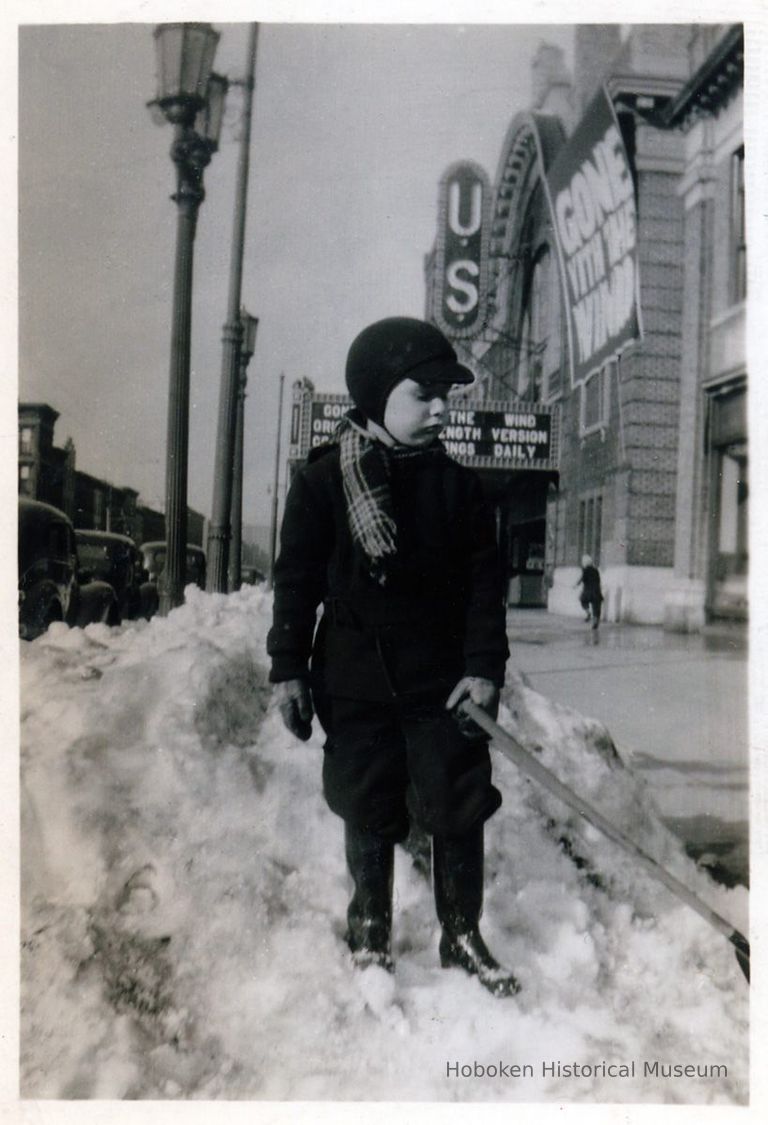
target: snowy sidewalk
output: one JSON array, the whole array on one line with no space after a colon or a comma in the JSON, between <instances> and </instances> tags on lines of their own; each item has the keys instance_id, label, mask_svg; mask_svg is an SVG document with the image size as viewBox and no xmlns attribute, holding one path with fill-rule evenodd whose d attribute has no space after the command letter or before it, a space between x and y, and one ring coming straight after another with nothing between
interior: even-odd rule
<instances>
[{"instance_id":1,"label":"snowy sidewalk","mask_svg":"<svg viewBox=\"0 0 768 1125\"><path fill-rule=\"evenodd\" d=\"M693 847L695 855L707 850L727 859L728 868L741 874L745 869L748 813L748 737L746 628L737 626L706 630L703 634L676 634L652 626L601 624L597 637L580 617L564 617L541 610L509 610L508 621L511 655L508 669L522 672L537 692L605 723L624 759L643 775L665 820Z\"/></svg>"},{"instance_id":2,"label":"snowy sidewalk","mask_svg":"<svg viewBox=\"0 0 768 1125\"><path fill-rule=\"evenodd\" d=\"M266 681L265 636L271 617L270 597L253 586L228 597L187 589L187 604L163 619L75 631L60 625L21 650L22 920L21 1089L25 1099L321 1100L745 1104L748 1097L748 988L727 940L665 889L643 875L613 844L499 757L493 771L505 803L487 826L484 931L490 945L524 984L520 996L499 1002L461 971L439 968L437 925L430 887L399 848L395 876L394 973L353 970L343 936L348 891L341 822L326 809L321 793L322 734L301 745L282 728ZM747 929L747 891L717 885L685 856L679 841L660 821L641 777L621 763L601 725L551 701L511 676L500 714L501 724L737 929Z\"/></svg>"}]
</instances>

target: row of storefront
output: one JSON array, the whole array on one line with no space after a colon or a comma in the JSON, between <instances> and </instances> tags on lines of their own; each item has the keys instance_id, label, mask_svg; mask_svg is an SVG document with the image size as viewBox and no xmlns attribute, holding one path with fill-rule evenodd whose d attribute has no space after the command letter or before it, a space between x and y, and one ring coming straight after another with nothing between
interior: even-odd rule
<instances>
[{"instance_id":1,"label":"row of storefront","mask_svg":"<svg viewBox=\"0 0 768 1125\"><path fill-rule=\"evenodd\" d=\"M557 613L580 613L575 587L582 555L589 553L601 569L607 620L663 623L671 628L696 629L718 616L746 618L748 467L745 330L746 275L743 114L743 29L736 25L635 26L623 35L618 25L576 28L573 74L567 71L560 49L543 44L533 62L533 105L513 117L502 143L494 181L475 163L457 160L440 179L437 240L425 259L426 313L449 337L477 377L475 385L454 401L444 439L451 455L476 468L496 509L510 605L545 605ZM348 404L344 396L319 394L305 381L295 386L290 456L295 459L328 436Z\"/></svg>"}]
</instances>

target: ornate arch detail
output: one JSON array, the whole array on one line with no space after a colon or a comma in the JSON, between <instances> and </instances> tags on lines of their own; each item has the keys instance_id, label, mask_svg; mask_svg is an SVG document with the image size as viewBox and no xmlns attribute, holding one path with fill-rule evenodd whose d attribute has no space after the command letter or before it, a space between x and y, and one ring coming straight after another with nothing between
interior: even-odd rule
<instances>
[{"instance_id":1,"label":"ornate arch detail","mask_svg":"<svg viewBox=\"0 0 768 1125\"><path fill-rule=\"evenodd\" d=\"M491 271L490 298L495 303L502 277L510 272L509 261L515 256L514 251L531 196L541 180L544 169L548 168L567 136L559 119L550 115L524 112L516 115L507 132L498 168L491 210L491 232L490 249Z\"/></svg>"}]
</instances>

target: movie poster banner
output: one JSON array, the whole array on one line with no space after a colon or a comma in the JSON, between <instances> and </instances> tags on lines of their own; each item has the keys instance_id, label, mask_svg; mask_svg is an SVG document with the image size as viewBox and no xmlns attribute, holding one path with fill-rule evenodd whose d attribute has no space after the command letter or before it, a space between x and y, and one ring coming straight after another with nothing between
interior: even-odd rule
<instances>
[{"instance_id":1,"label":"movie poster banner","mask_svg":"<svg viewBox=\"0 0 768 1125\"><path fill-rule=\"evenodd\" d=\"M594 99L581 122L544 176L556 235L567 318L572 385L581 382L641 336L635 191L630 166L611 100L602 88Z\"/></svg>"}]
</instances>

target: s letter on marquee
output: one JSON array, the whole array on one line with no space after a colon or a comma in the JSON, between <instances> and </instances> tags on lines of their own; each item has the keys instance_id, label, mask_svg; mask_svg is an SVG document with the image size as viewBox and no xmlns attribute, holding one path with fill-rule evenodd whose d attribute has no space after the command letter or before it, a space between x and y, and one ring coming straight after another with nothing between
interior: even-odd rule
<instances>
[{"instance_id":1,"label":"s letter on marquee","mask_svg":"<svg viewBox=\"0 0 768 1125\"><path fill-rule=\"evenodd\" d=\"M485 325L487 314L489 219L490 211L490 182L484 170L474 162L464 161L451 165L441 179L439 187L436 280L434 295L434 317L437 324L449 337L470 338L478 335Z\"/></svg>"}]
</instances>

